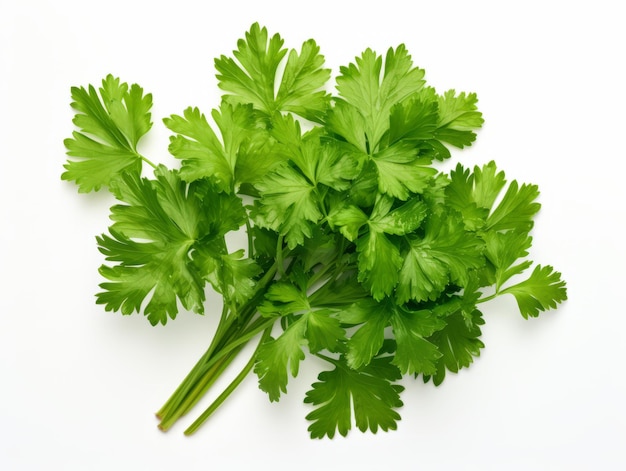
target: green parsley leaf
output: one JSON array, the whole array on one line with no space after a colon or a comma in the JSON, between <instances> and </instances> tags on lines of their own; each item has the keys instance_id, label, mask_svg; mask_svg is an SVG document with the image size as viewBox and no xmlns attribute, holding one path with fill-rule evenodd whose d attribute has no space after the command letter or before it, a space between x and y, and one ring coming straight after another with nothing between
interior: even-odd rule
<instances>
[{"instance_id":1,"label":"green parsley leaf","mask_svg":"<svg viewBox=\"0 0 626 471\"><path fill-rule=\"evenodd\" d=\"M422 193L429 184L432 178L437 172L434 168L430 167L431 160L427 158L419 158L417 150L410 142L402 141L384 149L374 155L372 160L376 167L378 176L378 188L380 192L406 201L412 193Z\"/></svg>"},{"instance_id":2,"label":"green parsley leaf","mask_svg":"<svg viewBox=\"0 0 626 471\"><path fill-rule=\"evenodd\" d=\"M535 201L539 194L537 185L522 184L521 186L515 181L510 183L501 201L488 217L486 223L486 228L492 230L509 230L528 231L534 226L533 218L540 208L540 204Z\"/></svg>"},{"instance_id":3,"label":"green parsley leaf","mask_svg":"<svg viewBox=\"0 0 626 471\"><path fill-rule=\"evenodd\" d=\"M304 239L312 236L314 225L323 217L321 199L326 187L338 190L347 189L350 181L358 172L357 163L334 147L321 143L316 137L298 141L299 146L296 152L289 155L289 161L284 163L263 178L255 185L261 197L261 204L256 207L255 220L259 225L277 231L284 236L290 248L304 244Z\"/></svg>"},{"instance_id":4,"label":"green parsley leaf","mask_svg":"<svg viewBox=\"0 0 626 471\"><path fill-rule=\"evenodd\" d=\"M280 165L273 171L255 185L261 196L261 204L256 206L254 216L256 223L261 226L278 232L284 236L290 248L294 248L298 245L302 245L305 237L311 237L314 225L321 219L322 215L315 192L315 186L296 169L285 163Z\"/></svg>"},{"instance_id":5,"label":"green parsley leaf","mask_svg":"<svg viewBox=\"0 0 626 471\"><path fill-rule=\"evenodd\" d=\"M513 264L519 259L527 256L531 245L532 239L527 233L514 231L500 232L491 231L486 233L482 236L486 243L486 255L488 260L492 263L495 268L495 287L498 291L502 285L513 276L518 274L529 268L532 262L528 260L523 261L516 265Z\"/></svg>"},{"instance_id":6,"label":"green parsley leaf","mask_svg":"<svg viewBox=\"0 0 626 471\"><path fill-rule=\"evenodd\" d=\"M431 375L425 374L423 380L427 381L432 378L434 385L440 385L443 381L447 371L458 373L459 369L469 367L472 363L474 357L478 357L484 345L480 338L482 334L480 327L484 322L481 311L475 310L471 312L471 322L468 321L462 310L458 310L445 318L444 326L428 338L429 342L436 346L441 355L439 359L435 361L436 372Z\"/></svg>"},{"instance_id":7,"label":"green parsley leaf","mask_svg":"<svg viewBox=\"0 0 626 471\"><path fill-rule=\"evenodd\" d=\"M502 290L500 294L510 293L515 297L521 313L524 318L533 317L537 317L540 311L557 308L557 304L567 299L565 282L561 280L561 274L552 268L554 267L537 265L528 279Z\"/></svg>"},{"instance_id":8,"label":"green parsley leaf","mask_svg":"<svg viewBox=\"0 0 626 471\"><path fill-rule=\"evenodd\" d=\"M366 122L364 116L360 114L357 108L343 101L337 101L332 109L329 110L326 116L325 127L334 134L340 137L353 146L359 154L366 157L369 153L369 145L367 137Z\"/></svg>"},{"instance_id":9,"label":"green parsley leaf","mask_svg":"<svg viewBox=\"0 0 626 471\"><path fill-rule=\"evenodd\" d=\"M362 211L358 206L350 204L343 204L341 205L336 205L330 213L328 217L328 220L332 227L338 228L345 238L351 241L355 241L358 238L360 229L369 221L369 216Z\"/></svg>"},{"instance_id":10,"label":"green parsley leaf","mask_svg":"<svg viewBox=\"0 0 626 471\"><path fill-rule=\"evenodd\" d=\"M437 370L436 362L442 355L435 344L431 343L427 338L434 332L443 328L446 324L435 316L430 310L413 311L405 307L395 305L392 309L391 323L394 336L397 344L397 348L394 356L393 363L398 366L402 374L432 374Z\"/></svg>"},{"instance_id":11,"label":"green parsley leaf","mask_svg":"<svg viewBox=\"0 0 626 471\"><path fill-rule=\"evenodd\" d=\"M493 161L480 168L476 166L472 175L460 165L451 173L451 182L447 189L447 193L451 205L462 213L469 229L474 230L478 229L496 231L516 230L522 232L528 232L533 226L533 218L540 208L540 204L535 201L539 194L537 186L525 184L520 186L515 180L510 183L501 200L494 208L497 199L506 183L504 172L498 172Z\"/></svg>"},{"instance_id":12,"label":"green parsley leaf","mask_svg":"<svg viewBox=\"0 0 626 471\"><path fill-rule=\"evenodd\" d=\"M468 283L469 269L477 269L484 265L484 259L483 255L484 243L476 234L465 230L463 221L452 213L432 214L426 222L423 238L414 234L406 239L408 243L402 254L403 263L400 270L397 297L399 302L403 303L409 300L419 301L436 300L450 281L462 286Z\"/></svg>"},{"instance_id":13,"label":"green parsley leaf","mask_svg":"<svg viewBox=\"0 0 626 471\"><path fill-rule=\"evenodd\" d=\"M303 348L308 345L310 352L316 353L322 350L336 351L340 341L344 339L345 332L340 326L338 320L332 316L333 311L328 309L321 310L309 310L290 323L283 333L275 339L271 338L260 347L256 357L256 363L254 369L259 378L259 387L269 395L270 401L279 401L281 392L286 394L289 372L294 377L298 375L299 364L305 357ZM290 293L287 297L291 297L294 293ZM274 291L275 296L278 291Z\"/></svg>"},{"instance_id":14,"label":"green parsley leaf","mask_svg":"<svg viewBox=\"0 0 626 471\"><path fill-rule=\"evenodd\" d=\"M306 346L307 340L305 336L307 324L304 316L289 325L281 335L275 339L271 338L259 348L254 369L259 378L259 388L268 394L271 402L280 400L281 393L287 393L288 373L294 377L298 375L300 361L305 360L305 355L302 349Z\"/></svg>"},{"instance_id":15,"label":"green parsley leaf","mask_svg":"<svg viewBox=\"0 0 626 471\"><path fill-rule=\"evenodd\" d=\"M253 121L252 108L244 106L238 106L234 108L227 104L223 104L220 110L214 110L213 117L221 131L223 143L219 140L203 114L196 108L187 108L182 116L174 115L164 120L165 125L178 135L170 137L169 151L172 155L182 160L181 177L187 181L193 181L204 178L209 178L222 191L233 192L235 184L235 170L239 149L248 134Z\"/></svg>"},{"instance_id":16,"label":"green parsley leaf","mask_svg":"<svg viewBox=\"0 0 626 471\"><path fill-rule=\"evenodd\" d=\"M416 311L396 304L389 299L380 302L364 301L357 303L340 313L340 319L346 323L359 325L358 329L354 332L348 342L348 351L346 358L348 365L355 370L370 363L383 347L386 337L386 328L391 325L396 347L393 363L398 366L402 374L410 374L419 373L430 374L436 371L435 361L441 356L436 346L429 342L426 338L445 326L430 310L422 310Z\"/></svg>"},{"instance_id":17,"label":"green parsley leaf","mask_svg":"<svg viewBox=\"0 0 626 471\"><path fill-rule=\"evenodd\" d=\"M475 93L467 94L463 92L457 95L455 90L449 90L439 97L439 118L435 135L439 139L460 148L470 145L476 139L476 135L473 130L480 128L484 121L481 114L477 109L476 104L478 100Z\"/></svg>"},{"instance_id":18,"label":"green parsley leaf","mask_svg":"<svg viewBox=\"0 0 626 471\"><path fill-rule=\"evenodd\" d=\"M389 321L392 313L385 304L377 302L372 299L366 299L354 304L340 313L339 316L341 321L349 325L360 325L358 329L352 335L348 341L348 352L346 356L347 364L354 369L358 369L365 365L369 365L373 357L377 355L383 346L385 339L385 328L389 325Z\"/></svg>"},{"instance_id":19,"label":"green parsley leaf","mask_svg":"<svg viewBox=\"0 0 626 471\"><path fill-rule=\"evenodd\" d=\"M340 342L345 340L345 330L341 327L339 319L334 316L335 311L331 309L318 309L309 312L306 317L307 323L307 337L309 349L311 353L317 353L324 350L332 352L337 352L340 348Z\"/></svg>"},{"instance_id":20,"label":"green parsley leaf","mask_svg":"<svg viewBox=\"0 0 626 471\"><path fill-rule=\"evenodd\" d=\"M427 87L420 90L420 92L414 95L409 99L396 104L391 110L390 115L390 125L388 133L388 139L391 145L401 140L420 141L435 139L435 131L439 122L439 108L436 94L432 88Z\"/></svg>"},{"instance_id":21,"label":"green parsley leaf","mask_svg":"<svg viewBox=\"0 0 626 471\"><path fill-rule=\"evenodd\" d=\"M198 255L194 257L195 261L202 260L203 266L201 271L204 275L205 279L210 282L214 289L225 297L225 302L236 306L243 303L249 299L255 294L256 288L256 278L261 273L261 269L255 261L248 258L244 258L244 249L231 253L216 255L212 253L203 253L202 249L198 249ZM234 312L237 308L232 308Z\"/></svg>"},{"instance_id":22,"label":"green parsley leaf","mask_svg":"<svg viewBox=\"0 0 626 471\"><path fill-rule=\"evenodd\" d=\"M337 79L337 89L341 97L348 103L356 108L363 119L367 146L370 152L376 151L380 141L389 128L389 114L393 107L421 89L424 84L424 70L414 67L411 57L403 44L394 49L390 48L385 57L384 69L382 58L369 48L349 66L340 68L340 75Z\"/></svg>"},{"instance_id":23,"label":"green parsley leaf","mask_svg":"<svg viewBox=\"0 0 626 471\"><path fill-rule=\"evenodd\" d=\"M379 195L370 217L364 222L364 213L359 209L353 206L346 206L332 213L329 217L331 224L340 227L340 231L350 240L354 240L363 224L367 222L368 230L356 240L356 248L358 255L358 278L371 292L375 299L379 300L391 293L398 280L398 271L402 265L402 260L398 247L386 235L405 235L415 230L426 216L426 206L422 201L415 199L392 210L394 200L384 195Z\"/></svg>"},{"instance_id":24,"label":"green parsley leaf","mask_svg":"<svg viewBox=\"0 0 626 471\"><path fill-rule=\"evenodd\" d=\"M358 280L366 286L371 292L374 299L381 300L386 296L391 294L399 279L399 269L402 267L403 261L398 248L384 233L370 230L356 241L356 248L359 255L358 260Z\"/></svg>"},{"instance_id":25,"label":"green parsley leaf","mask_svg":"<svg viewBox=\"0 0 626 471\"><path fill-rule=\"evenodd\" d=\"M277 33L270 38L266 29L255 23L246 34L244 39L239 40L234 55L235 59L223 56L215 60L215 66L218 72L219 88L230 93L223 98L230 103L252 104L255 108L271 116L277 111L286 111L295 113L307 119L318 121L328 106L328 95L321 89L329 78L331 71L323 68L324 58L319 53L319 48L313 40L306 41L302 46L300 53L291 50L286 61L283 73L276 92L276 79L279 68L288 52L283 46L284 41Z\"/></svg>"},{"instance_id":26,"label":"green parsley leaf","mask_svg":"<svg viewBox=\"0 0 626 471\"><path fill-rule=\"evenodd\" d=\"M124 315L140 310L144 299L151 293L150 299L143 311L153 325L159 323L165 324L168 318L175 318L178 311L177 298L186 309L202 313L204 297L202 274L196 271L191 256L191 249L200 235L199 229L202 220L201 205L192 195L186 195L186 186L175 173L160 166L155 172L156 180L141 179L135 174L125 174L112 183L112 189L119 200L128 204L113 206L111 217L115 222L110 229L110 234L98 237L99 248L108 261L121 262L113 267L103 265L99 272L109 281L101 284L104 291L97 295L97 303L105 305L106 310L120 310Z\"/></svg>"},{"instance_id":27,"label":"green parsley leaf","mask_svg":"<svg viewBox=\"0 0 626 471\"><path fill-rule=\"evenodd\" d=\"M112 179L124 172L140 173L143 156L138 153L137 146L140 140L152 127L150 110L152 105L152 94L144 95L142 88L135 84L131 86L108 74L97 92L94 86L72 88L72 106L77 113L72 121L81 131L74 131L72 137L64 141L68 156L75 157L64 165L65 171L60 178L64 180L75 181L79 188L79 192L97 191L103 186L108 186Z\"/></svg>"},{"instance_id":28,"label":"green parsley leaf","mask_svg":"<svg viewBox=\"0 0 626 471\"><path fill-rule=\"evenodd\" d=\"M306 293L291 283L285 282L276 282L270 286L265 296L265 301L259 307L259 311L266 316L283 316L307 311L311 309Z\"/></svg>"},{"instance_id":29,"label":"green parsley leaf","mask_svg":"<svg viewBox=\"0 0 626 471\"><path fill-rule=\"evenodd\" d=\"M345 437L352 426L352 412L357 428L363 432L369 430L375 433L380 429L384 431L396 429L400 416L396 410L403 405L399 395L405 388L393 383L401 377L397 368L391 364L391 358L384 350L381 355L376 357L365 367L355 370L347 366L343 357L332 362L336 367L332 370L319 373L318 380L306 394L304 402L316 406L315 410L307 415L306 419L312 422L308 429L312 438L333 438L336 432Z\"/></svg>"}]
</instances>

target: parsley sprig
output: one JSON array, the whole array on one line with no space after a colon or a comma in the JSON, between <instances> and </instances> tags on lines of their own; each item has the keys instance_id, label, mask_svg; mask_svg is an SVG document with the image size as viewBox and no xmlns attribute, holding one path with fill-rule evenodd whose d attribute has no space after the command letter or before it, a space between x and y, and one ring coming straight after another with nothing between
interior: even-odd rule
<instances>
[{"instance_id":1,"label":"parsley sprig","mask_svg":"<svg viewBox=\"0 0 626 471\"><path fill-rule=\"evenodd\" d=\"M162 121L172 134L168 151L181 162L175 170L152 162L138 152L139 140L151 129L152 95L109 74L99 87L71 88L77 130L65 142L69 157L62 178L76 183L81 193L107 188L118 201L111 209L109 231L96 239L106 262L99 268L104 280L96 299L107 311L142 312L153 326L175 318L181 308L203 315L207 283L224 298L220 321L209 348L157 414L165 431L191 410L250 341L258 346L240 373L185 433L193 433L252 371L271 401L279 401L308 355L328 363L303 400L313 408L307 417L312 438L346 435L353 425L362 431L393 430L398 426L402 377L420 377L439 385L448 373L469 367L482 350L480 305L500 295L514 295L522 317L533 317L567 299L561 274L548 265L534 265L528 258L534 217L539 209L537 186L508 181L493 162L471 169L459 165L447 175L436 164L451 157L450 148L470 146L483 122L475 94L448 90L441 94L428 85L403 44L382 56L368 49L338 72L335 95L326 91L330 75L316 42L308 39L299 50L285 48L283 39L254 23L231 56L216 59L218 85L224 92L221 103L208 116L193 106ZM247 232L247 248L230 248L228 235L239 230Z\"/></svg>"}]
</instances>

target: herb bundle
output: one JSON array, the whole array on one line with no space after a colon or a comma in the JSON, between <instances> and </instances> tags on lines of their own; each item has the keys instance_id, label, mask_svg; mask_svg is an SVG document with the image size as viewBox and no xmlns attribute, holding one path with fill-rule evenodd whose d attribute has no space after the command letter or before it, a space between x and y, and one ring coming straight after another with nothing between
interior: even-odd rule
<instances>
[{"instance_id":1,"label":"herb bundle","mask_svg":"<svg viewBox=\"0 0 626 471\"><path fill-rule=\"evenodd\" d=\"M193 408L249 342L257 344L253 354L233 381L185 432L193 433L252 371L271 401L278 401L308 354L328 363L303 400L311 406L309 431L312 438L346 435L353 425L362 431L397 429L403 377L420 377L439 386L447 374L469 366L482 349L480 304L504 294L514 295L523 318L533 317L567 299L562 276L549 265L534 265L528 258L533 218L539 209L537 186L508 181L493 162L471 169L458 165L449 174L436 169L438 163L451 157L450 147L470 146L483 122L475 93L439 92L425 83L423 70L415 66L403 44L381 56L369 48L338 73L335 95L327 91L330 73L314 40L305 41L299 50L285 48L283 39L254 23L231 56L214 60L223 100L209 117L193 106L162 121L172 133L168 151L181 162L177 170L153 163L137 151L140 140L152 128L152 95L109 74L99 87L72 87L75 131L65 142L69 158L61 178L77 183L79 193L107 188L118 201L111 209L109 231L96 239L106 262L99 269L104 280L96 299L107 311L142 312L153 326L175 318L180 309L203 314L207 284L224 297L221 317L209 348L157 414L164 431ZM246 231L248 248L229 248L229 233Z\"/></svg>"}]
</instances>

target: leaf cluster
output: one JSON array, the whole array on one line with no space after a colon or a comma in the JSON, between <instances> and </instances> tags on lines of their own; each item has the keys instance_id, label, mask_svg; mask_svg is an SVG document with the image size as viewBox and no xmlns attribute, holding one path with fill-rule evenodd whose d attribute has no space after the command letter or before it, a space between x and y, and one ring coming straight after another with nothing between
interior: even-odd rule
<instances>
[{"instance_id":1,"label":"leaf cluster","mask_svg":"<svg viewBox=\"0 0 626 471\"><path fill-rule=\"evenodd\" d=\"M482 350L480 304L502 294L514 295L522 317L533 317L567 299L562 276L549 265L534 265L528 258L534 217L539 209L537 186L509 181L493 162L471 169L459 165L448 174L438 170L438 163L451 157L451 149L471 146L483 122L475 94L448 90L440 93L426 83L424 70L417 67L403 44L380 55L368 49L339 71L334 94L328 91L330 75L316 42L308 39L299 49L286 49L283 39L254 23L231 55L215 59L218 85L224 92L220 105L207 115L193 106L162 121L172 134L168 151L181 162L176 170L153 164L137 151L140 138L151 128L151 96L108 75L100 88L72 88L77 130L66 143L70 159L61 178L75 182L82 193L107 187L118 201L111 209L111 228L96 239L106 262L99 270L104 278L97 302L124 315L142 311L153 325L175 318L180 308L203 314L206 283L224 296L223 316L210 348L160 413L164 430L191 407L245 343L260 335L259 345L240 377L253 371L271 401L278 401L308 355L328 363L304 399L311 406L309 431L313 439L347 434L354 424L361 431L393 430L398 426L402 377L420 377L437 385L449 374L468 367ZM245 229L248 247L229 249L227 234ZM210 409L192 427L193 431L211 413ZM152 177L145 176L145 164L154 168Z\"/></svg>"}]
</instances>

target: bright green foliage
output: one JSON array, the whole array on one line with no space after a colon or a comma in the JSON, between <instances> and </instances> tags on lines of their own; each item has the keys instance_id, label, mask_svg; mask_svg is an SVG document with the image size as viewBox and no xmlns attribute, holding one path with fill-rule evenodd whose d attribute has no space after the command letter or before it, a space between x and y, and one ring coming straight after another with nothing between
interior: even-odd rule
<instances>
[{"instance_id":1,"label":"bright green foliage","mask_svg":"<svg viewBox=\"0 0 626 471\"><path fill-rule=\"evenodd\" d=\"M315 136L297 142L299 147L288 153L289 159L259 181L255 186L261 196L260 203L255 214L255 222L261 226L271 229L284 236L290 248L303 244L305 238L310 238L315 224L322 218L324 209L320 204L320 193L330 189L343 190L348 187L350 179L356 176L357 169L355 160L346 157L337 149L321 142Z\"/></svg>"},{"instance_id":2,"label":"bright green foliage","mask_svg":"<svg viewBox=\"0 0 626 471\"><path fill-rule=\"evenodd\" d=\"M441 212L430 217L425 225L423 237L415 236L408 238L408 246L404 255L404 262L401 269L401 282L398 288L399 302L405 302L409 300L419 301L436 300L450 282L462 287L466 285L468 280L468 275L472 270L480 268L484 264L483 251L483 244L479 237L473 232L465 231L463 221L454 213Z\"/></svg>"},{"instance_id":3,"label":"bright green foliage","mask_svg":"<svg viewBox=\"0 0 626 471\"><path fill-rule=\"evenodd\" d=\"M385 304L377 302L374 299L365 299L353 304L340 313L340 319L348 326L359 326L347 342L348 351L346 357L346 361L351 368L357 369L370 363L372 359L381 349L385 341L385 330L389 324L392 313Z\"/></svg>"},{"instance_id":4,"label":"bright green foliage","mask_svg":"<svg viewBox=\"0 0 626 471\"><path fill-rule=\"evenodd\" d=\"M308 345L311 353L317 353L324 350L332 352L336 352L340 349L341 342L345 341L345 330L342 328L338 318L333 316L333 311L329 309L321 309L312 311L307 314L307 333Z\"/></svg>"},{"instance_id":5,"label":"bright green foliage","mask_svg":"<svg viewBox=\"0 0 626 471\"><path fill-rule=\"evenodd\" d=\"M437 347L440 357L435 363L434 373L432 378L435 385L441 384L445 378L446 370L451 372L456 373L462 368L470 367L474 357L478 357L484 345L480 338L481 334L480 325L484 324L481 312L476 310L470 313L469 319L459 310L445 317L445 325L442 329L437 331L427 340ZM425 374L424 379L430 379L430 375Z\"/></svg>"},{"instance_id":6,"label":"bright green foliage","mask_svg":"<svg viewBox=\"0 0 626 471\"><path fill-rule=\"evenodd\" d=\"M215 66L218 72L219 87L228 93L224 98L231 103L251 104L255 108L271 116L277 111L289 111L311 120L319 120L328 106L329 96L321 89L330 77L330 71L323 68L324 58L319 53L319 48L313 40L306 41L299 52L283 48L283 40L277 33L270 38L266 29L254 24L244 39L239 40L237 50L233 51L234 58L223 56L215 60ZM286 55L287 57L277 91L275 92L278 70Z\"/></svg>"},{"instance_id":7,"label":"bright green foliage","mask_svg":"<svg viewBox=\"0 0 626 471\"><path fill-rule=\"evenodd\" d=\"M477 110L476 104L478 100L475 93L467 94L463 92L457 95L454 90L450 90L438 97L438 104L439 116L435 136L442 141L449 143L460 148L471 145L476 137L474 130L481 127L483 123L482 115Z\"/></svg>"},{"instance_id":8,"label":"bright green foliage","mask_svg":"<svg viewBox=\"0 0 626 471\"><path fill-rule=\"evenodd\" d=\"M343 357L331 361L336 366L333 370L321 372L318 378L319 382L313 384L312 388L306 395L305 402L318 406L314 411L307 415L307 419L313 422L309 427L312 438L334 437L335 432L345 437L352 426L352 410L357 428L363 432L369 430L376 434L379 428L384 431L395 430L400 416L396 410L403 405L400 395L404 388L393 383L401 378L400 372L391 362L392 357L384 354L389 353L389 349L383 349L380 356L373 358L367 366L357 369L350 368Z\"/></svg>"},{"instance_id":9,"label":"bright green foliage","mask_svg":"<svg viewBox=\"0 0 626 471\"><path fill-rule=\"evenodd\" d=\"M509 278L522 272L531 266L532 262L528 260L524 260L517 264L514 264L517 260L526 257L532 241L532 238L525 232L510 231L506 232L492 232L482 234L486 244L486 250L485 254L489 262L493 265L494 271L496 289L499 289Z\"/></svg>"},{"instance_id":10,"label":"bright green foliage","mask_svg":"<svg viewBox=\"0 0 626 471\"><path fill-rule=\"evenodd\" d=\"M175 318L178 311L177 298L185 309L203 313L205 279L212 281L216 271L228 273L220 276L220 291L227 296L236 292L232 283L237 282L239 297L250 295L251 288L245 284L246 274L257 274L250 260L240 266L236 266L236 260L215 248L216 243L228 231L238 229L244 215L240 200L212 191L201 200L202 191L191 188L179 178L178 172L159 166L155 172L156 180L149 180L127 172L110 183L110 189L122 203L111 208L111 218L114 222L110 229L110 236L105 234L98 238L99 247L107 261L120 262L114 267L103 265L99 271L108 281L100 286L105 290L97 295L97 302L105 305L106 310L119 310L124 314L140 311L143 302L150 293L150 300L142 310L152 324L166 324L168 317Z\"/></svg>"},{"instance_id":11,"label":"bright green foliage","mask_svg":"<svg viewBox=\"0 0 626 471\"><path fill-rule=\"evenodd\" d=\"M340 341L345 339L345 333L338 320L332 316L332 310L326 309L322 310L309 310L292 322L278 338L272 339L261 345L257 355L257 360L254 371L259 377L259 385L261 389L267 392L271 401L278 401L281 393L287 393L288 372L294 377L298 375L299 362L305 358L303 349L306 345L311 353L317 353L323 350L336 351Z\"/></svg>"},{"instance_id":12,"label":"bright green foliage","mask_svg":"<svg viewBox=\"0 0 626 471\"><path fill-rule=\"evenodd\" d=\"M287 393L288 371L294 377L298 375L300 361L305 359L305 355L302 349L307 343L306 337L307 319L302 317L293 323L276 339L271 339L262 345L258 351L254 371L259 377L259 387L268 394L271 401L278 401L281 393Z\"/></svg>"},{"instance_id":13,"label":"bright green foliage","mask_svg":"<svg viewBox=\"0 0 626 471\"><path fill-rule=\"evenodd\" d=\"M353 107L363 119L363 130L366 137L368 148L371 152L375 152L383 136L389 130L389 115L392 108L402 101L420 91L425 83L423 70L414 67L411 58L403 44L394 50L390 48L386 55L384 66L382 58L369 48L349 66L340 68L340 75L337 79L337 87L340 97Z\"/></svg>"},{"instance_id":14,"label":"bright green foliage","mask_svg":"<svg viewBox=\"0 0 626 471\"><path fill-rule=\"evenodd\" d=\"M149 131L152 125L150 111L152 104L152 94L144 95L141 87L120 82L118 78L108 75L97 92L94 86L72 88L72 107L77 111L73 121L80 131L74 131L72 138L64 140L68 155L77 159L68 160L65 166L66 171L61 175L64 180L75 181L81 192L97 191L103 186L108 185L115 176L125 171L138 172L141 167L142 156L136 151L140 138Z\"/></svg>"},{"instance_id":15,"label":"bright green foliage","mask_svg":"<svg viewBox=\"0 0 626 471\"><path fill-rule=\"evenodd\" d=\"M262 227L274 230L284 236L291 249L303 243L305 238L311 237L314 225L322 218L322 213L317 201L315 187L312 183L295 168L285 163L261 180L256 186L262 197L255 218L255 222Z\"/></svg>"},{"instance_id":16,"label":"bright green foliage","mask_svg":"<svg viewBox=\"0 0 626 471\"><path fill-rule=\"evenodd\" d=\"M524 318L533 317L537 317L540 311L556 308L557 304L566 299L566 293L565 282L561 280L561 274L557 272L550 266L543 266L537 265L527 280L508 287L501 291L502 294L509 293L515 297L519 306L520 311Z\"/></svg>"},{"instance_id":17,"label":"bright green foliage","mask_svg":"<svg viewBox=\"0 0 626 471\"><path fill-rule=\"evenodd\" d=\"M224 297L226 303L230 304L232 309L236 309L236 306L242 304L254 295L256 285L255 281L256 276L260 274L261 270L254 260L244 257L244 250L242 249L232 253L223 253L215 254L210 250L201 257L196 257L205 264L200 271L205 274L206 280L210 282L214 289ZM200 247L199 251L203 251Z\"/></svg>"},{"instance_id":18,"label":"bright green foliage","mask_svg":"<svg viewBox=\"0 0 626 471\"><path fill-rule=\"evenodd\" d=\"M171 137L169 149L174 156L182 160L181 171L181 177L187 181L193 181L203 178L210 178L221 191L229 192L233 191L235 177L234 173L238 150L249 126L251 111L241 105L234 110L230 105L223 104L221 113L216 110L213 114L214 119L221 124L227 123L225 135L222 136L224 143L220 142L203 114L196 108L187 108L182 116L174 115L164 121L165 125L178 135Z\"/></svg>"},{"instance_id":19,"label":"bright green foliage","mask_svg":"<svg viewBox=\"0 0 626 471\"><path fill-rule=\"evenodd\" d=\"M425 309L414 311L407 307L394 305L391 320L392 329L397 345L393 363L397 365L402 374L431 374L437 371L435 362L441 355L436 346L425 338L444 327L445 323L441 320L430 310Z\"/></svg>"},{"instance_id":20,"label":"bright green foliage","mask_svg":"<svg viewBox=\"0 0 626 471\"><path fill-rule=\"evenodd\" d=\"M425 309L416 311L405 305L397 305L389 297L384 302L375 302L369 299L355 304L341 313L341 320L350 325L359 326L347 343L348 351L346 357L347 363L351 368L356 369L368 364L383 346L386 338L386 329L391 325L396 343L396 350L393 363L397 365L403 374L411 374L420 373L429 374L435 371L434 363L441 355L433 345L425 338L445 326L432 310Z\"/></svg>"},{"instance_id":21,"label":"bright green foliage","mask_svg":"<svg viewBox=\"0 0 626 471\"><path fill-rule=\"evenodd\" d=\"M178 310L176 303L177 297L186 309L202 312L204 297L202 277L193 267L190 251L195 241L200 236L201 207L193 197L176 200L172 198L183 184L174 172L159 167L157 179L153 182L131 174L123 175L111 185L116 197L127 204L113 206L111 216L115 223L110 228L111 236L104 235L98 238L100 249L108 261L120 262L116 267L102 266L99 272L109 281L100 285L105 291L98 294L98 303L105 304L106 310L119 310L126 315L140 310L142 302L152 290L151 298L143 311L152 324L165 323L168 316L174 318Z\"/></svg>"},{"instance_id":22,"label":"bright green foliage","mask_svg":"<svg viewBox=\"0 0 626 471\"><path fill-rule=\"evenodd\" d=\"M478 305L503 294L513 295L524 318L534 317L567 299L565 283L550 265L535 265L528 259L539 194L537 186L508 181L493 161L470 169L459 165L447 174L432 163L452 157L450 147L463 148L472 144L483 121L476 94L450 90L440 93L425 82L425 71L415 66L404 44L388 50L383 57L369 48L338 72L335 95L330 95L329 72L314 40L305 41L299 50L285 48L283 39L255 23L238 43L232 57L222 56L215 61L218 85L225 93L218 107L206 115L194 106L163 120L171 135L169 151L181 164L177 170L154 165L136 150L140 139L150 128L151 96L108 75L98 91L93 87L71 89L77 131L66 142L69 158L62 179L74 181L82 193L106 187L118 201L111 209L111 228L96 239L106 262L99 270L105 279L96 300L109 311L142 312L152 324L164 324L183 310L204 314L207 283L223 297L221 316L209 348L158 414L161 428L166 431L202 397L249 341L259 342L248 362L227 388L185 433L193 433L250 372L271 401L278 401L308 355L330 365L306 395L312 438L346 435L354 423L360 431L394 430L400 417L400 378L422 377L438 386L448 374L469 367L484 347L481 329L485 319ZM245 228L247 247L231 247L230 233ZM142 167L144 162L153 168L152 176Z\"/></svg>"}]
</instances>

